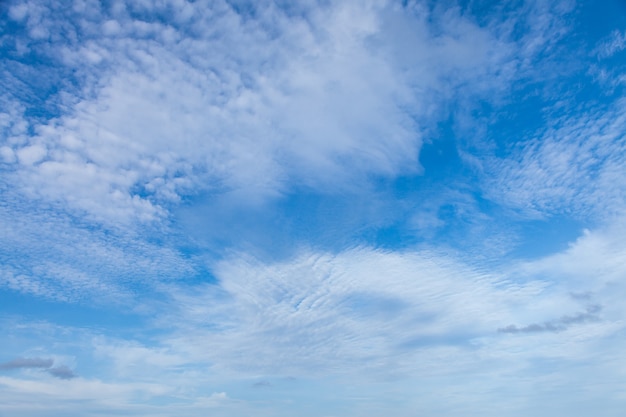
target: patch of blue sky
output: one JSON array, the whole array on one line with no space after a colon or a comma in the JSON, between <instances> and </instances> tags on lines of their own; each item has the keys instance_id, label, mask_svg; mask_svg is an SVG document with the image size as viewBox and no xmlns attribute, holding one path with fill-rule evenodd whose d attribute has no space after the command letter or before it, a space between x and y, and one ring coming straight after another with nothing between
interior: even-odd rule
<instances>
[{"instance_id":1,"label":"patch of blue sky","mask_svg":"<svg viewBox=\"0 0 626 417\"><path fill-rule=\"evenodd\" d=\"M519 237L518 243L508 256L516 259L535 259L564 251L578 239L583 233L583 226L587 223L567 216L551 216L549 220L529 220L518 222L513 228L517 233Z\"/></svg>"},{"instance_id":2,"label":"patch of blue sky","mask_svg":"<svg viewBox=\"0 0 626 417\"><path fill-rule=\"evenodd\" d=\"M95 331L105 333L109 332L118 336L124 334L128 337L137 337L148 329L148 319L142 314L124 309L112 309L108 307L91 303L71 303L43 298L37 295L17 292L3 287L0 291L0 302L2 306L2 321L11 318L22 321L35 322L42 319L60 326L89 328Z\"/></svg>"},{"instance_id":3,"label":"patch of blue sky","mask_svg":"<svg viewBox=\"0 0 626 417\"><path fill-rule=\"evenodd\" d=\"M77 93L84 87L81 82L80 72L63 64L59 49L64 43L51 39L47 36L33 40L29 35L29 30L22 24L12 19L3 19L1 24L3 35L0 42L0 62L1 78L3 86L1 93L9 95L24 106L24 115L28 118L41 123L64 114L72 103L66 100Z\"/></svg>"},{"instance_id":4,"label":"patch of blue sky","mask_svg":"<svg viewBox=\"0 0 626 417\"><path fill-rule=\"evenodd\" d=\"M185 234L192 237L202 245L211 248L219 253L218 248L229 249L245 247L249 250L258 251L258 255L272 259L279 259L292 256L304 247L312 247L321 250L339 251L352 247L356 244L366 244L368 241L358 241L360 234L393 220L389 211L394 209L386 199L374 193L320 193L310 189L304 188L294 190L259 206L243 206L235 204L227 198L210 198L177 210L177 221L182 227Z\"/></svg>"},{"instance_id":5,"label":"patch of blue sky","mask_svg":"<svg viewBox=\"0 0 626 417\"><path fill-rule=\"evenodd\" d=\"M608 0L600 6L591 2L582 2L577 6L575 23L576 31L571 34L576 40L584 42L587 47L592 50L597 46L597 42L601 41L608 37L614 30L623 30L626 20L626 4L620 0Z\"/></svg>"}]
</instances>

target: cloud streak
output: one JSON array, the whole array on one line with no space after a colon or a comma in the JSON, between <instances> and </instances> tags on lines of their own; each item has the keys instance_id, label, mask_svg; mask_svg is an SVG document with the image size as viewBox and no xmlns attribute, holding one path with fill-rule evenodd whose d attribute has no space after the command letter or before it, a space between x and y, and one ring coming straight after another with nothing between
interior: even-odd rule
<instances>
[{"instance_id":1,"label":"cloud streak","mask_svg":"<svg viewBox=\"0 0 626 417\"><path fill-rule=\"evenodd\" d=\"M68 367L64 365L53 367L46 369L48 373L53 376L60 379L68 380L76 377L77 375Z\"/></svg>"},{"instance_id":2,"label":"cloud streak","mask_svg":"<svg viewBox=\"0 0 626 417\"><path fill-rule=\"evenodd\" d=\"M532 324L520 327L521 326L511 325L498 329L498 332L505 333L527 333L550 332L558 333L567 330L570 326L580 324L596 321L600 319L597 313L601 312L601 306L597 305L593 305L588 307L585 312L580 312L574 315L565 315L558 319L549 321L539 324Z\"/></svg>"},{"instance_id":3,"label":"cloud streak","mask_svg":"<svg viewBox=\"0 0 626 417\"><path fill-rule=\"evenodd\" d=\"M54 361L53 359L31 358L17 358L10 361L6 362L0 364L0 369L5 370L9 370L25 368L42 368L47 369L53 366Z\"/></svg>"},{"instance_id":4,"label":"cloud streak","mask_svg":"<svg viewBox=\"0 0 626 417\"><path fill-rule=\"evenodd\" d=\"M66 380L74 378L77 376L70 368L64 365L61 365L53 367L54 363L54 359L30 358L17 358L10 361L0 364L0 370L34 369L40 369L57 378Z\"/></svg>"}]
</instances>

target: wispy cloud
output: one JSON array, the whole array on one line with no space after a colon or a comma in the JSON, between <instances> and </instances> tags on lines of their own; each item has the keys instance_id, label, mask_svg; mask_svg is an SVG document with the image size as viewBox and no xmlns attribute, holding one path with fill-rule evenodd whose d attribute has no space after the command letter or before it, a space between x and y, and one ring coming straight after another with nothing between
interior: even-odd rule
<instances>
[{"instance_id":1,"label":"wispy cloud","mask_svg":"<svg viewBox=\"0 0 626 417\"><path fill-rule=\"evenodd\" d=\"M255 388L268 388L272 387L272 385L269 381L263 380L264 381L259 381L254 383L253 386Z\"/></svg>"},{"instance_id":2,"label":"wispy cloud","mask_svg":"<svg viewBox=\"0 0 626 417\"><path fill-rule=\"evenodd\" d=\"M51 210L33 208L24 199L15 197L14 192L6 190L4 202L0 204L0 229L4 238L0 244L2 265L0 269L0 286L44 298L67 302L112 303L118 305L136 305L132 300L135 293L134 286L140 282L156 284L155 279L167 281L185 276L193 276L198 265L175 249L150 244L138 236L112 234L96 230L83 223L76 224L71 217Z\"/></svg>"},{"instance_id":3,"label":"wispy cloud","mask_svg":"<svg viewBox=\"0 0 626 417\"><path fill-rule=\"evenodd\" d=\"M221 286L197 288L190 292L178 290L172 292L180 311L165 321L177 323L174 339L165 339L188 357L214 363L221 368L252 371L272 374L305 375L333 372L362 374L364 367L373 375L411 371L411 359L443 349L461 352L475 349L481 339L496 337L495 329L514 317L515 311L507 306L527 303L530 299L550 299L551 305L570 305L569 295L550 296L545 283L538 279L516 284L497 274L485 274L446 258L415 253L397 254L365 249L359 249L335 255L307 253L289 262L266 265L253 260L231 259L216 270ZM547 312L554 308L547 302L537 309ZM209 350L200 348L208 343L214 347Z\"/></svg>"},{"instance_id":4,"label":"wispy cloud","mask_svg":"<svg viewBox=\"0 0 626 417\"><path fill-rule=\"evenodd\" d=\"M626 34L620 31L616 30L611 33L611 34L606 40L602 42L597 46L595 51L598 57L602 59L610 57L620 52L626 48Z\"/></svg>"},{"instance_id":5,"label":"wispy cloud","mask_svg":"<svg viewBox=\"0 0 626 417\"><path fill-rule=\"evenodd\" d=\"M566 315L559 318L559 319L547 321L540 324L533 324L522 326L511 325L498 329L499 332L504 333L525 333L548 332L560 332L568 329L572 325L586 323L590 321L595 321L599 320L598 314L602 308L596 304L587 308L585 312L580 312L574 315Z\"/></svg>"},{"instance_id":6,"label":"wispy cloud","mask_svg":"<svg viewBox=\"0 0 626 417\"><path fill-rule=\"evenodd\" d=\"M53 365L54 361L53 359L31 358L17 358L10 361L6 362L0 364L0 369L7 370L17 369L24 368L41 368L48 369Z\"/></svg>"},{"instance_id":7,"label":"wispy cloud","mask_svg":"<svg viewBox=\"0 0 626 417\"><path fill-rule=\"evenodd\" d=\"M492 160L487 172L486 191L491 198L528 216L547 217L552 215L567 214L574 217L604 219L619 215L624 204L623 193L622 168L626 162L623 137L625 117L623 101L619 101L607 111L585 113L565 116L543 134L527 141L522 141L510 157Z\"/></svg>"},{"instance_id":8,"label":"wispy cloud","mask_svg":"<svg viewBox=\"0 0 626 417\"><path fill-rule=\"evenodd\" d=\"M65 365L61 365L53 367L54 361L53 359L32 358L17 358L10 361L0 364L0 370L30 369L30 368L41 369L53 376L60 379L71 379L77 376L70 368Z\"/></svg>"},{"instance_id":9,"label":"wispy cloud","mask_svg":"<svg viewBox=\"0 0 626 417\"><path fill-rule=\"evenodd\" d=\"M180 237L170 235L175 208L184 205L198 218L222 216L193 199L201 193L236 207L254 205L301 187L324 193L368 189L371 176L393 176L420 173L419 153L424 137L446 114L445 108L462 89L464 97L495 97L532 66L528 64L541 44L552 41L557 20L546 20L545 15L557 15L551 8L527 16L521 12L497 17L482 26L458 9L429 8L419 2L403 6L395 3L323 5L305 4L290 10L269 2L255 5L253 19L242 9L221 1L211 4L176 2L150 5L128 4L62 7L50 0L9 3L9 22L16 30L2 44L9 59L4 64L32 69L27 73L6 67L7 91L3 98L2 187L5 196L2 215L8 253L15 254L4 260L3 287L58 300L75 301L105 293L108 299L132 299L131 285L195 274L204 268L186 258L174 247L186 245ZM516 21L526 21L533 28L520 40L508 29ZM143 240L148 234L171 247L160 247ZM33 84L45 72L45 88ZM22 99L21 90L38 98Z\"/></svg>"},{"instance_id":10,"label":"wispy cloud","mask_svg":"<svg viewBox=\"0 0 626 417\"><path fill-rule=\"evenodd\" d=\"M74 378L77 376L69 367L62 365L60 366L52 367L48 369L47 370L48 373L53 376L60 379L64 379L66 380Z\"/></svg>"},{"instance_id":11,"label":"wispy cloud","mask_svg":"<svg viewBox=\"0 0 626 417\"><path fill-rule=\"evenodd\" d=\"M158 334L143 341L93 335L78 337L68 329L37 330L37 334L50 333L51 341L67 333L80 342L76 352L93 355L107 380L80 379L83 387L71 395L55 393L58 403L83 398L105 406L112 397L121 409L141 397L143 402L164 397L190 411L207 404L194 402L189 393L199 392L201 386L218 392L220 384L245 386L239 390L252 389L254 382L275 381L289 374L307 382L348 379L365 389L370 381L426 382L439 393L456 386L454 380L482 376L479 392L510 385L536 399L524 384L529 374L547 372L541 361L562 361L569 364L568 373L545 377L563 389L570 389L574 367L592 361L606 371L604 378L616 378L617 369L611 369L611 356L596 362L598 346L608 346L603 352L612 352L613 340L622 330L624 286L614 280L624 272L623 250L612 243L622 232L615 230L607 234L589 233L577 240L568 251L535 261L487 269L462 263L446 254L406 251L401 253L362 248L337 254L306 252L295 258L279 262L265 262L239 253L223 261L215 271L220 284L192 286L172 282L167 289L171 296L152 320ZM215 407L218 414L246 410L245 404L211 397L210 393L196 395ZM263 393L284 392L284 387L277 383ZM463 396L452 395L449 400L455 404L466 403ZM50 392L51 386L29 387L37 392ZM582 302L590 307L578 313L562 314L579 309ZM19 383L3 381L15 393ZM506 337L515 332L528 337ZM562 282L545 277L563 276ZM532 323L508 327L507 323ZM606 252L607 245L614 247L614 252ZM583 269L573 261L589 266ZM119 383L132 379L134 384Z\"/></svg>"},{"instance_id":12,"label":"wispy cloud","mask_svg":"<svg viewBox=\"0 0 626 417\"><path fill-rule=\"evenodd\" d=\"M0 371L0 401L5 412L23 416L46 413L81 414L260 416L378 415L561 415L602 398L608 410L623 411L623 369L618 340L623 336L626 259L625 231L626 101L617 95L621 68L612 66L624 49L624 32L616 31L589 48L579 40L579 6L573 1L532 0L501 4L420 1L257 2L163 0L158 2L11 0L0 5L5 17L0 23L0 273L0 320L10 339ZM563 234L560 249L521 260L512 253L531 218L547 222L557 217L580 222L580 228ZM587 85L599 72L610 80L592 100ZM549 402L535 387L562 394L566 401ZM42 346L55 346L55 359L48 359ZM283 384L286 376L298 378L298 384ZM550 240L541 233L528 244ZM554 408L531 409L531 401ZM583 390L580 375L590 375Z\"/></svg>"}]
</instances>

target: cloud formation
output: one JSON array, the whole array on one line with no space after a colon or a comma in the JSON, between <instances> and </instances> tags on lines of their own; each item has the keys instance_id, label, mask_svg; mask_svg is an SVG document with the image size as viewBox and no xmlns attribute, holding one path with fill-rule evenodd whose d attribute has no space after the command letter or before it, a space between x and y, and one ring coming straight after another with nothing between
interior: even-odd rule
<instances>
[{"instance_id":1,"label":"cloud formation","mask_svg":"<svg viewBox=\"0 0 626 417\"><path fill-rule=\"evenodd\" d=\"M0 326L8 335L0 377L2 411L21 417L69 415L302 416L336 415L361 417L430 415L539 416L623 413L623 345L626 287L625 114L622 22L588 27L585 2L526 0L511 3L404 1L230 1L223 0L99 1L8 0L0 10L0 196ZM56 359L19 356L26 352L41 352L42 346L54 346ZM80 377L66 364L81 363Z\"/></svg>"},{"instance_id":2,"label":"cloud formation","mask_svg":"<svg viewBox=\"0 0 626 417\"><path fill-rule=\"evenodd\" d=\"M254 259L233 258L223 262L216 271L220 286L205 286L186 291L174 290L172 295L179 310L166 321L176 323L174 335L163 340L166 345L174 344L175 350L194 360L213 363L230 371L288 375L309 375L313 373L362 374L365 367L374 379L380 375L411 372L417 366L413 359L445 350L455 357L482 344L480 340L496 336L495 329L504 317L511 317L513 312L507 305L523 303L531 299L550 298L553 305L568 304L569 295L548 297L545 281L533 280L517 283L509 282L504 275L484 273L445 257L426 253L390 253L361 247L335 255L323 253L304 253L291 261L266 264ZM549 312L548 304L537 308ZM208 344L214 347L210 350L203 349Z\"/></svg>"},{"instance_id":3,"label":"cloud formation","mask_svg":"<svg viewBox=\"0 0 626 417\"><path fill-rule=\"evenodd\" d=\"M66 380L71 379L76 377L76 374L68 367L64 365L60 365L62 366L50 367L47 371L48 373L53 376L57 378Z\"/></svg>"},{"instance_id":4,"label":"cloud formation","mask_svg":"<svg viewBox=\"0 0 626 417\"><path fill-rule=\"evenodd\" d=\"M547 321L541 324L532 324L520 327L521 326L511 325L498 329L498 332L505 333L526 333L549 332L559 332L567 330L570 326L599 320L598 314L601 310L601 306L597 305L592 305L587 308L585 312L580 312L574 315L566 315L559 318L559 319Z\"/></svg>"},{"instance_id":5,"label":"cloud formation","mask_svg":"<svg viewBox=\"0 0 626 417\"><path fill-rule=\"evenodd\" d=\"M611 33L609 37L596 48L596 52L599 58L603 59L608 58L626 49L626 34L620 31L616 30Z\"/></svg>"},{"instance_id":6,"label":"cloud formation","mask_svg":"<svg viewBox=\"0 0 626 417\"><path fill-rule=\"evenodd\" d=\"M32 358L17 358L10 361L0 364L0 370L32 369L41 369L53 376L60 379L71 379L77 376L69 367L62 365L53 367L54 361L53 359Z\"/></svg>"},{"instance_id":7,"label":"cloud formation","mask_svg":"<svg viewBox=\"0 0 626 417\"><path fill-rule=\"evenodd\" d=\"M53 359L31 358L17 358L0 364L0 369L5 370L9 370L25 368L42 368L47 369L51 367L54 363Z\"/></svg>"},{"instance_id":8,"label":"cloud formation","mask_svg":"<svg viewBox=\"0 0 626 417\"><path fill-rule=\"evenodd\" d=\"M619 100L606 111L583 112L571 117L564 117L556 122L554 127L537 137L521 142L513 154L506 158L490 160L488 175L486 179L486 191L491 198L527 216L542 218L565 214L580 218L607 219L623 213L624 201L624 185L621 179L626 151L623 138L626 102Z\"/></svg>"},{"instance_id":9,"label":"cloud formation","mask_svg":"<svg viewBox=\"0 0 626 417\"><path fill-rule=\"evenodd\" d=\"M20 34L5 45L16 66L26 59L24 48L58 70L49 82L62 91L42 99L57 109L36 120L25 115L35 102L22 107L9 100L33 135L14 128L2 150L12 180L28 197L57 204L94 221L123 226L167 218L169 206L200 190L242 192L248 199L267 198L287 191L294 185L338 190L362 185L363 178L372 175L390 176L420 172L418 157L424 130L440 119L440 110L459 88L467 95L488 96L500 91L529 66L515 56L530 59L535 52L525 44L542 42L546 28L538 24L520 41L511 38L505 28L514 22L495 20L481 27L457 10L430 9L417 1L403 8L393 2L359 4L353 2L324 6L303 4L290 11L268 1L250 6L255 19L248 19L245 10L223 2L170 2L148 5L118 3L114 8L98 4L60 8L55 2L36 1L9 6L9 16Z\"/></svg>"}]
</instances>

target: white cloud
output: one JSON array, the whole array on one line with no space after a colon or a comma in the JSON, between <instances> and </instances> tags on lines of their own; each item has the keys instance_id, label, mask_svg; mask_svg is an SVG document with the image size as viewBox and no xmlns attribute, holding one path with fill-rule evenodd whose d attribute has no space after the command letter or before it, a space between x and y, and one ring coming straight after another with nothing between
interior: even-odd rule
<instances>
[{"instance_id":1,"label":"white cloud","mask_svg":"<svg viewBox=\"0 0 626 417\"><path fill-rule=\"evenodd\" d=\"M112 412L144 416L166 416L172 413L191 415L204 415L208 410L213 415L225 416L232 415L249 415L250 411L244 402L230 398L224 391L213 392L204 390L201 386L186 387L180 385L176 386L171 380L160 383L110 381L77 377L61 379L41 374L42 379L20 378L0 375L0 386L3 390L0 395L3 405L3 412L10 412L16 415L30 416L41 415L59 416L73 411L77 401L81 404L81 415L94 416ZM184 379L175 382L184 384Z\"/></svg>"},{"instance_id":2,"label":"white cloud","mask_svg":"<svg viewBox=\"0 0 626 417\"><path fill-rule=\"evenodd\" d=\"M30 395L43 395L44 403L67 408L65 401L88 400L90 409L113 404L130 412L129 403L141 404L132 410L145 415L159 415L179 409L194 413L205 407L216 407L216 412L246 414L244 404L222 397L220 383L249 385L252 378L293 376L310 381L349 380L365 391L374 389L370 382L396 381L392 392L403 392L431 411L463 405L478 411L491 392L512 391L534 400L542 398L526 381L539 379L560 392L574 391L581 371L589 377L580 401L596 397L603 381L614 384L626 370L613 364L618 359L624 312L622 301L626 291L621 278L626 268L621 228L586 233L566 251L536 261L486 267L457 261L448 254L406 251L401 254L359 247L336 255L306 251L294 258L273 264L235 254L214 269L220 284L190 287L179 283L161 287L172 297L153 313L151 326L159 331L148 342L104 336L79 328L80 337L68 329L35 331L53 340L61 333L71 334L75 349L83 355L92 355L102 382L84 376L61 382L91 387L57 397L44 380L34 385L26 380L1 379L10 396L29 389ZM512 325L521 329L548 323L567 323L556 331L505 333L497 331ZM527 405L499 397L489 405L521 413ZM171 398L173 403L153 408L147 404L156 398ZM576 319L578 313L592 310L594 319ZM448 405L431 400L434 393ZM40 352L21 356L49 357ZM378 392L374 396L382 402L385 394ZM468 389L468 379L477 381ZM14 334L18 326L8 326Z\"/></svg>"},{"instance_id":3,"label":"white cloud","mask_svg":"<svg viewBox=\"0 0 626 417\"><path fill-rule=\"evenodd\" d=\"M166 342L193 360L210 362L223 372L281 374L285 375L354 374L376 378L399 373L405 375L417 372L448 374L458 372L460 367L473 368L472 362L493 355L492 347L508 336L496 331L512 324L523 326L572 316L585 309L585 305L571 297L567 285L557 287L533 274L514 278L498 272L487 273L444 257L431 257L424 253L389 253L365 249L357 249L336 255L307 253L286 263L268 264L235 258L221 264L215 271L221 285L173 291L179 312L164 321L178 323L178 332ZM595 322L574 323L560 335L561 340L571 340L578 326L593 328L604 324ZM530 355L541 354L525 341L519 340L513 344L530 349ZM609 327L602 334L616 330Z\"/></svg>"},{"instance_id":4,"label":"white cloud","mask_svg":"<svg viewBox=\"0 0 626 417\"><path fill-rule=\"evenodd\" d=\"M108 11L95 4L88 6L76 3L72 12L47 3L29 3L28 28L50 32L52 43L45 54L57 56L82 84L78 92L69 90L60 95L66 109L60 117L35 127L35 137L10 136L8 145L28 167L21 168L10 178L32 198L59 203L99 223L131 225L168 218L168 208L186 195L204 190L238 190L249 199L261 199L287 191L294 184L337 190L358 186L368 174L393 175L418 172L422 130L438 120L438 114L456 89L462 88L465 95L479 94L485 97L506 87L524 65L515 56L520 47L502 28L508 21L481 27L455 10L430 12L418 4L403 10L391 3L346 3L325 7L304 6L293 16L271 4L258 4L254 19L247 19L225 3L210 4L168 2L153 6L118 3ZM130 12L169 16L170 26L158 20L142 21ZM31 32L30 47L41 48L38 37ZM532 39L541 44L540 34L549 29L539 28Z\"/></svg>"},{"instance_id":5,"label":"white cloud","mask_svg":"<svg viewBox=\"0 0 626 417\"><path fill-rule=\"evenodd\" d=\"M138 287L143 292L151 290L160 281L166 282L196 275L199 264L174 249L145 242L143 238L132 233L107 233L76 222L70 217L49 210L31 207L28 200L17 198L13 190L6 190L0 209L0 230L3 237L0 246L2 265L0 269L0 287L9 288L21 292L59 301L117 305L125 305L132 309L139 306L134 298Z\"/></svg>"},{"instance_id":6,"label":"white cloud","mask_svg":"<svg viewBox=\"0 0 626 417\"><path fill-rule=\"evenodd\" d=\"M622 279L626 266L626 246L623 239L624 227L624 217L619 217L596 231L585 231L581 237L571 244L567 250L535 261L522 263L517 266L518 273L545 277L550 279L557 285L588 298L602 300L603 306L602 315L606 318L621 324L626 313L622 303L618 301L624 294L626 290Z\"/></svg>"},{"instance_id":7,"label":"white cloud","mask_svg":"<svg viewBox=\"0 0 626 417\"><path fill-rule=\"evenodd\" d=\"M626 48L626 34L616 30L611 33L610 37L604 41L599 44L596 48L595 52L600 59L608 58L620 52Z\"/></svg>"},{"instance_id":8,"label":"white cloud","mask_svg":"<svg viewBox=\"0 0 626 417\"><path fill-rule=\"evenodd\" d=\"M128 411L132 412L134 408L131 403L140 399L144 399L156 396L167 395L172 389L160 384L132 383L109 383L97 380L91 380L80 378L59 381L51 376L46 380L29 380L0 376L0 384L3 388L1 396L3 403L3 411L17 413L21 415L33 415L46 412L48 416L58 413L67 412L70 404L80 401L83 405L82 412L86 415L93 415L104 410ZM29 400L34 396L38 398L36 402Z\"/></svg>"},{"instance_id":9,"label":"white cloud","mask_svg":"<svg viewBox=\"0 0 626 417\"><path fill-rule=\"evenodd\" d=\"M135 342L119 340L108 340L102 337L96 337L93 341L94 355L107 361L113 364L112 374L116 378L129 378L135 381L140 380L153 380L173 371L179 371L183 365L187 365L189 361L183 357L160 347L148 347Z\"/></svg>"},{"instance_id":10,"label":"white cloud","mask_svg":"<svg viewBox=\"0 0 626 417\"><path fill-rule=\"evenodd\" d=\"M584 219L610 219L622 212L624 205L624 169L626 165L623 135L626 118L623 101L619 101L607 111L596 111L565 117L555 122L554 126L537 137L521 143L513 153L506 158L493 160L487 164L486 191L489 197L528 216L547 217L557 214L565 214Z\"/></svg>"},{"instance_id":11,"label":"white cloud","mask_svg":"<svg viewBox=\"0 0 626 417\"><path fill-rule=\"evenodd\" d=\"M15 161L16 157L14 151L10 148L6 146L2 146L4 147L0 147L0 155L2 158L3 162L8 163L12 163Z\"/></svg>"},{"instance_id":12,"label":"white cloud","mask_svg":"<svg viewBox=\"0 0 626 417\"><path fill-rule=\"evenodd\" d=\"M52 2L31 2L10 8L10 18L25 24L28 34L15 40L15 60L26 50L59 61L78 87L63 82L53 97L38 97L56 110L41 117L25 116L30 103L3 98L0 114L3 199L0 203L0 286L42 298L138 311L151 319L150 336L123 337L90 333L72 347L90 359L100 380L77 368L78 377L60 381L47 374L24 374L19 378L0 377L0 401L11 411L34 415L45 407L63 413L80 400L93 416L113 410L138 415L251 414L244 404L226 395L220 382L263 380L268 375L339 379L346 376L359 384L402 377L414 386L433 388L418 398L443 398L459 411L464 403L480 408L485 392L533 393L531 378L545 359L578 366L587 361L598 365L612 382L624 374L616 341L623 330L625 288L621 281L626 265L620 230L589 232L562 253L536 261L494 265L433 252L410 250L395 253L364 247L333 253L310 249L275 263L236 252L217 263L172 249L196 243L168 228L173 206L206 191L237 194L234 205L262 201L301 186L329 193L360 188L369 177L418 173L421 142L457 99L460 108L476 99L497 103L514 80L537 74L536 57L550 52L566 27L558 17L566 3L532 2L505 18L478 23L460 9L429 9L420 1L403 8L394 3L300 4L286 12L271 3L259 3L253 17L222 2L172 2L76 2L62 11ZM614 225L624 202L623 102L608 111L562 119L506 157L482 164L487 197L530 217L566 213L602 219ZM438 207L451 200L475 219L482 214L473 194L439 190L437 196L418 205L431 216L407 219L411 227L427 231L439 228ZM581 375L563 365L567 372L541 377L551 387L567 387ZM215 284L189 284L208 265L212 266ZM76 338L46 335L52 347ZM70 367L58 370L58 376L75 376ZM463 388L470 376L480 382ZM23 85L11 77L13 91ZM510 407L523 407L517 396ZM529 31L516 38L520 25Z\"/></svg>"},{"instance_id":13,"label":"white cloud","mask_svg":"<svg viewBox=\"0 0 626 417\"><path fill-rule=\"evenodd\" d=\"M41 161L45 157L47 153L46 148L40 145L30 145L18 149L16 153L20 163L27 165L33 165Z\"/></svg>"}]
</instances>

